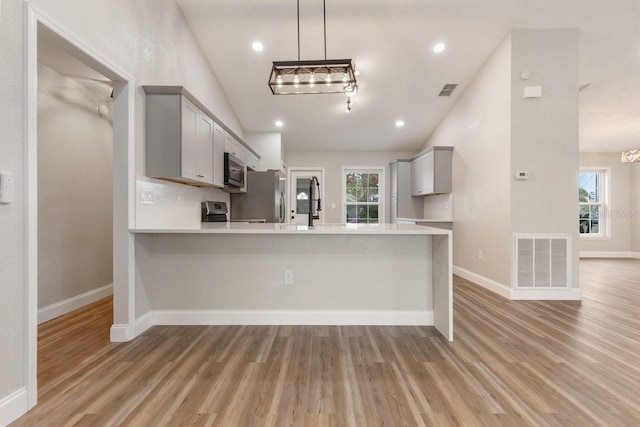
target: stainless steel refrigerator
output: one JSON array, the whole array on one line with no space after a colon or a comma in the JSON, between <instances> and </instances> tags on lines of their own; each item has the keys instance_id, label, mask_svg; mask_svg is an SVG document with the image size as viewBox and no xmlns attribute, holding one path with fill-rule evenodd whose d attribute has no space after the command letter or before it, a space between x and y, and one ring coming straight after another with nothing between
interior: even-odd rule
<instances>
[{"instance_id":1,"label":"stainless steel refrigerator","mask_svg":"<svg viewBox=\"0 0 640 427\"><path fill-rule=\"evenodd\" d=\"M268 223L285 223L286 184L286 177L281 171L275 170L270 170L266 171L247 171L247 193L231 193L231 215L230 217L232 221L256 221L263 220Z\"/></svg>"}]
</instances>

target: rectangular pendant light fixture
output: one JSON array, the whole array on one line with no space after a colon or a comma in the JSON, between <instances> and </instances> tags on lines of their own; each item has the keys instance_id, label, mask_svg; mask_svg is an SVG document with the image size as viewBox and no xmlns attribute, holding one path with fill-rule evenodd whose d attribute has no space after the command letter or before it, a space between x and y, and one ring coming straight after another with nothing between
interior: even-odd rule
<instances>
[{"instance_id":1,"label":"rectangular pendant light fixture","mask_svg":"<svg viewBox=\"0 0 640 427\"><path fill-rule=\"evenodd\" d=\"M348 97L356 96L357 90L356 73L352 59L327 59L326 50L326 0L323 1L324 47L324 60L300 60L300 13L299 0L297 0L298 56L297 61L274 61L269 79L269 87L274 95L319 94L344 93Z\"/></svg>"},{"instance_id":2,"label":"rectangular pendant light fixture","mask_svg":"<svg viewBox=\"0 0 640 427\"><path fill-rule=\"evenodd\" d=\"M274 95L313 94L343 93L349 96L353 96L357 90L356 79L352 59L338 59L340 60L294 61L274 61L269 80L269 87Z\"/></svg>"}]
</instances>

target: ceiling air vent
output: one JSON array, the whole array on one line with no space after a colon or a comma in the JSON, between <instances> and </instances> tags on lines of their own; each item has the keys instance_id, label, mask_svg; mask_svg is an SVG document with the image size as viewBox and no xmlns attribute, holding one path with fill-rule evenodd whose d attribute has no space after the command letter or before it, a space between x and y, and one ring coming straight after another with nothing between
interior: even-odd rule
<instances>
[{"instance_id":1,"label":"ceiling air vent","mask_svg":"<svg viewBox=\"0 0 640 427\"><path fill-rule=\"evenodd\" d=\"M449 97L458 85L456 84L445 84L442 89L438 96L445 97Z\"/></svg>"}]
</instances>

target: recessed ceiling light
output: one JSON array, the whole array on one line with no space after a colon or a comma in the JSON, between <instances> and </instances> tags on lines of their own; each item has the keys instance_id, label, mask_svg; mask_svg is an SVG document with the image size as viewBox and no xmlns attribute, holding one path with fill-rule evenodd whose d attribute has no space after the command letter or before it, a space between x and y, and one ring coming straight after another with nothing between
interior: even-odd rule
<instances>
[{"instance_id":1,"label":"recessed ceiling light","mask_svg":"<svg viewBox=\"0 0 640 427\"><path fill-rule=\"evenodd\" d=\"M280 127L282 127L284 123L281 121L279 120L275 122L275 126Z\"/></svg>"},{"instance_id":2,"label":"recessed ceiling light","mask_svg":"<svg viewBox=\"0 0 640 427\"><path fill-rule=\"evenodd\" d=\"M258 41L256 41L252 43L252 46L253 50L258 52L262 51L264 47L262 43Z\"/></svg>"},{"instance_id":3,"label":"recessed ceiling light","mask_svg":"<svg viewBox=\"0 0 640 427\"><path fill-rule=\"evenodd\" d=\"M433 52L438 53L440 53L444 51L445 49L445 44L443 43L438 43L433 46Z\"/></svg>"},{"instance_id":4,"label":"recessed ceiling light","mask_svg":"<svg viewBox=\"0 0 640 427\"><path fill-rule=\"evenodd\" d=\"M404 122L403 120L397 120L395 123L396 127L403 127L405 123Z\"/></svg>"}]
</instances>

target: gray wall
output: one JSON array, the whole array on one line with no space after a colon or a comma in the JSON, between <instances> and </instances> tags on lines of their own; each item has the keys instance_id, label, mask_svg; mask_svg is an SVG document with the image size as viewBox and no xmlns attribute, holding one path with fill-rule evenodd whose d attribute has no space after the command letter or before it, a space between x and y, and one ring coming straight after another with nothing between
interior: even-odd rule
<instances>
[{"instance_id":1,"label":"gray wall","mask_svg":"<svg viewBox=\"0 0 640 427\"><path fill-rule=\"evenodd\" d=\"M508 286L510 282L510 264L511 254L510 211L510 108L511 38L507 37L468 86L459 88L464 91L451 110L428 139L423 149L433 145L454 146L453 169L453 244L455 265ZM484 260L479 260L477 256L478 250L483 250Z\"/></svg>"},{"instance_id":2,"label":"gray wall","mask_svg":"<svg viewBox=\"0 0 640 427\"><path fill-rule=\"evenodd\" d=\"M516 233L568 233L572 235L573 247L572 260L573 286L578 287L578 255L579 240L576 213L578 208L577 193L577 179L579 158L578 145L578 58L579 34L577 30L513 30L512 35L511 96L511 216L511 232ZM542 98L523 99L524 86L542 86ZM530 179L518 182L514 177L516 171L530 171ZM532 76L529 80L520 79L520 73L525 70L530 71Z\"/></svg>"},{"instance_id":3,"label":"gray wall","mask_svg":"<svg viewBox=\"0 0 640 427\"><path fill-rule=\"evenodd\" d=\"M34 4L55 22L109 61L132 76L137 84L164 85L183 85L233 130L242 137L242 129L225 95L174 0L138 0L134 2L108 2L101 0L33 0ZM0 237L3 244L0 260L0 399L25 386L25 304L26 276L24 255L25 247L24 151L25 125L24 117L26 80L25 73L24 36L25 30L24 1L1 1L0 49L3 59L0 63L0 92L2 96L0 102L0 170L15 173L15 203L8 205L0 205ZM135 172L139 175L144 175L144 93L137 87L134 104ZM116 322L119 318L126 318L126 306L115 310Z\"/></svg>"},{"instance_id":4,"label":"gray wall","mask_svg":"<svg viewBox=\"0 0 640 427\"><path fill-rule=\"evenodd\" d=\"M385 221L390 222L390 206L389 202L390 190L390 184L389 163L393 160L399 158L411 158L416 153L400 152L314 152L286 151L286 162L288 168L297 167L325 167L325 199L323 203L325 215L324 223L341 223L345 220L341 217L342 207L342 167L379 166L385 167ZM330 209L330 203L335 203L335 209Z\"/></svg>"},{"instance_id":5,"label":"gray wall","mask_svg":"<svg viewBox=\"0 0 640 427\"><path fill-rule=\"evenodd\" d=\"M23 1L1 1L0 6L0 50L2 58L0 62L0 94L0 171L15 173L15 198L12 204L0 205L0 239L2 243L0 251L0 400L11 393L25 386L24 344L25 324L25 285L24 236L25 232L24 155L24 138L25 132L24 113L25 103L24 99L25 83L23 54L24 56Z\"/></svg>"},{"instance_id":6,"label":"gray wall","mask_svg":"<svg viewBox=\"0 0 640 427\"><path fill-rule=\"evenodd\" d=\"M634 163L630 165L630 172L632 185L631 186L630 205L634 212L640 213L640 163ZM640 252L640 218L635 219L631 228L631 251L636 252Z\"/></svg>"},{"instance_id":7,"label":"gray wall","mask_svg":"<svg viewBox=\"0 0 640 427\"><path fill-rule=\"evenodd\" d=\"M567 233L572 235L574 248L578 246L576 185L578 166L578 32L574 30L514 30L494 53L468 87L426 142L425 147L436 145L451 145L455 146L453 171L454 213L454 265L507 286L511 286L512 233ZM543 97L536 99L523 99L524 86L543 86ZM578 250L574 249L572 258L573 286L578 286ZM515 181L515 171L529 171L532 177L526 181ZM526 69L533 74L530 80L521 80L520 73ZM484 260L479 259L477 250L482 250Z\"/></svg>"},{"instance_id":8,"label":"gray wall","mask_svg":"<svg viewBox=\"0 0 640 427\"><path fill-rule=\"evenodd\" d=\"M112 112L112 103L108 95L94 91L40 63L38 70L38 307L42 308L112 283L113 279L112 193L113 189L113 131L111 114L101 118L97 110L98 104L106 105Z\"/></svg>"}]
</instances>

